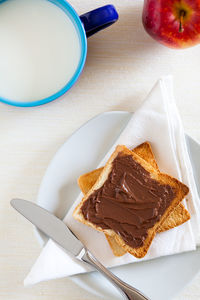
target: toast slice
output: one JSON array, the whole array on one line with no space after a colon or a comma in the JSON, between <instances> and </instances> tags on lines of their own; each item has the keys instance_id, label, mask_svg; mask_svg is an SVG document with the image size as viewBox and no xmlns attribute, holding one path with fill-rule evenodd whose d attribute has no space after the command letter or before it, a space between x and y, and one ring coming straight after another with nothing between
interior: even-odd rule
<instances>
[{"instance_id":1,"label":"toast slice","mask_svg":"<svg viewBox=\"0 0 200 300\"><path fill-rule=\"evenodd\" d=\"M180 203L180 204L176 206L169 216L158 230L157 232L162 232L171 229L184 223L190 219L190 215L188 211L185 209L184 205ZM78 179L78 184L83 194L86 195L95 183L103 169L103 167L98 169L97 169L85 174L81 175ZM151 146L149 142L144 142L132 150L134 152L140 156L143 159L148 162L151 166L157 170L159 170L158 166L156 162L155 157L152 151Z\"/></svg>"},{"instance_id":2,"label":"toast slice","mask_svg":"<svg viewBox=\"0 0 200 300\"><path fill-rule=\"evenodd\" d=\"M177 205L161 226L157 231L158 232L162 232L170 229L180 225L189 220L190 219L190 215L189 213L181 203ZM95 170L88 173L84 174L79 177L78 182L80 189L85 196L88 192L90 190L97 180L103 168L100 168ZM143 143L132 150L142 158L152 165L155 169L159 170L152 150L149 142L145 142ZM110 236L106 235L107 240L111 248L114 255L117 256L121 256L125 254L125 250L119 246L115 240L115 237Z\"/></svg>"},{"instance_id":3,"label":"toast slice","mask_svg":"<svg viewBox=\"0 0 200 300\"><path fill-rule=\"evenodd\" d=\"M147 252L150 245L158 229L163 223L168 216L172 211L182 200L188 192L189 190L186 186L174 178L166 174L162 173L155 169L148 163L135 153L131 151L124 146L118 146L115 151L111 156L96 182L92 188L82 200L80 204L76 208L73 215L76 219L85 224L92 227L97 230L101 231L110 236L114 236L118 244L126 251L139 258L143 257ZM166 209L161 216L147 231L145 238L143 236L143 244L140 246L132 246L126 241L124 239L120 233L116 234L116 232L111 228L103 228L103 227L93 223L83 216L83 206L92 194L98 191L102 187L103 187L110 174L112 173L113 164L118 156L121 157L130 157L130 162L139 167L147 173L150 179L162 188L166 187L170 187L173 192L173 196L169 204ZM138 240L135 238L132 240Z\"/></svg>"}]
</instances>

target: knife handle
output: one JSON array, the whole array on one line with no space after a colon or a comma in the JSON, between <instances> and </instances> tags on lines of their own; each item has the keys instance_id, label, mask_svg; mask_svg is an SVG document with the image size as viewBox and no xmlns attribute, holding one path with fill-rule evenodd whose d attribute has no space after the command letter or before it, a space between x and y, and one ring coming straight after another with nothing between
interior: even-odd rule
<instances>
[{"instance_id":1,"label":"knife handle","mask_svg":"<svg viewBox=\"0 0 200 300\"><path fill-rule=\"evenodd\" d=\"M81 260L89 264L97 270L113 284L121 293L124 297L124 299L133 300L149 300L151 299L143 295L140 291L129 285L120 279L111 272L98 261L92 254L89 250L85 248L85 252L83 256L82 255Z\"/></svg>"}]
</instances>

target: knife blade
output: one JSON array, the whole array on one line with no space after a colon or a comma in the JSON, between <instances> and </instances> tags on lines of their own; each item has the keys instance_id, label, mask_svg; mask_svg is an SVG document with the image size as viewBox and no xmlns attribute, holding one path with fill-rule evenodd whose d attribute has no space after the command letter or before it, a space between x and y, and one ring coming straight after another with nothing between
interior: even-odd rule
<instances>
[{"instance_id":1,"label":"knife blade","mask_svg":"<svg viewBox=\"0 0 200 300\"><path fill-rule=\"evenodd\" d=\"M49 212L45 209L29 201L21 199L12 199L10 203L11 203L12 207L14 208L27 219L44 233L57 243L68 252L73 254L76 258L84 247L82 243L76 237L67 226L65 223Z\"/></svg>"},{"instance_id":2,"label":"knife blade","mask_svg":"<svg viewBox=\"0 0 200 300\"><path fill-rule=\"evenodd\" d=\"M90 265L95 268L111 282L118 289L125 299L130 300L150 300L138 290L131 286L121 280L100 263L94 256L78 239L67 226L65 223L49 212L43 208L29 201L21 199L13 199L10 203L15 209L33 224L36 226L44 233L57 243L64 249L68 252L72 254Z\"/></svg>"}]
</instances>

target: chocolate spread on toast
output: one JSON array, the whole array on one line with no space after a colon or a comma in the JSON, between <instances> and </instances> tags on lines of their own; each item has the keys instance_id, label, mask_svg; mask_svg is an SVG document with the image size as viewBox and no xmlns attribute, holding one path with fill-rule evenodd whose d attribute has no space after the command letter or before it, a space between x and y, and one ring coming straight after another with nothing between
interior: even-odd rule
<instances>
[{"instance_id":1,"label":"chocolate spread on toast","mask_svg":"<svg viewBox=\"0 0 200 300\"><path fill-rule=\"evenodd\" d=\"M111 229L121 236L125 243L133 248L137 248L142 246L148 234L148 229L154 226L155 223L158 222L175 197L176 196L171 186L166 184L161 184L157 181L151 178L150 173L143 168L140 164L133 159L131 155L124 155L123 153L119 153L112 163L112 169L107 179L104 183L102 187L92 193L84 203L81 209L85 219L96 225L104 229Z\"/></svg>"}]
</instances>

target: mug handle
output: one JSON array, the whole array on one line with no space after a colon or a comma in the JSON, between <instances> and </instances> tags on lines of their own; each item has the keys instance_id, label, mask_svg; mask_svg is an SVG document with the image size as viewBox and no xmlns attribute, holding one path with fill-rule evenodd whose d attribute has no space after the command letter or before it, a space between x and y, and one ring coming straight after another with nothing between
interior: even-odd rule
<instances>
[{"instance_id":1,"label":"mug handle","mask_svg":"<svg viewBox=\"0 0 200 300\"><path fill-rule=\"evenodd\" d=\"M80 18L82 22L86 32L86 36L89 37L101 30L111 25L117 21L118 19L118 14L114 6L112 5L106 5L104 6L96 9L86 13L80 16Z\"/></svg>"}]
</instances>

